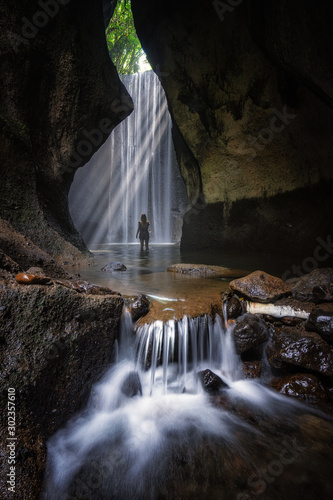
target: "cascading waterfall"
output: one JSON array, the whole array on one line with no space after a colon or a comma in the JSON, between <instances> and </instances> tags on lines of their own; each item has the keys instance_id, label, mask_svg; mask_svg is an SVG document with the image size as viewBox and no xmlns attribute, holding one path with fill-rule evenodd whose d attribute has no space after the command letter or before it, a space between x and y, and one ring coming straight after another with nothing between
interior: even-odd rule
<instances>
[{"instance_id":1,"label":"cascading waterfall","mask_svg":"<svg viewBox=\"0 0 333 500\"><path fill-rule=\"evenodd\" d=\"M81 498L90 499L144 500L169 499L230 499L243 500L258 495L253 485L266 461L272 463L298 439L295 415L303 411L304 406L266 388L257 380L245 380L242 375L241 365L232 341L232 328L218 316L213 320L208 316L164 323L160 321L139 327L135 334L129 313L124 312L118 348L118 361L94 389L86 411L53 437L48 445L48 460L47 483L43 498L53 500ZM213 396L204 391L198 379L198 371L211 369L227 384ZM290 487L276 481L279 473L264 485L269 499L281 498ZM305 457L300 464L301 469L312 467ZM281 436L281 428L289 432L288 437ZM278 482L274 486L278 491L271 490L270 482ZM287 465L290 470L295 460L290 460Z\"/></svg>"},{"instance_id":2,"label":"cascading waterfall","mask_svg":"<svg viewBox=\"0 0 333 500\"><path fill-rule=\"evenodd\" d=\"M107 141L88 164L77 172L69 195L70 209L74 223L83 236L87 244L134 243L138 223L141 213L146 213L151 223L151 242L156 243L172 243L180 240L181 232L181 220L186 208L186 189L180 175L172 140L171 127L171 120L164 91L156 74L151 71L123 76L122 80L134 102L134 112L117 126Z\"/></svg>"}]
</instances>

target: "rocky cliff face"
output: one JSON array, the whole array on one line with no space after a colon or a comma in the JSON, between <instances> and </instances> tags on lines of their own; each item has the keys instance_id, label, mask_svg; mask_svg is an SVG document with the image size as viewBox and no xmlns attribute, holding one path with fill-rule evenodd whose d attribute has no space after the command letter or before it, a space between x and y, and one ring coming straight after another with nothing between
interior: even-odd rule
<instances>
[{"instance_id":1,"label":"rocky cliff face","mask_svg":"<svg viewBox=\"0 0 333 500\"><path fill-rule=\"evenodd\" d=\"M102 2L52 0L47 2L27 1L1 2L1 66L0 129L1 146L0 159L1 176L0 191L0 217L11 223L14 228L61 262L70 262L81 257L86 248L70 219L67 198L68 190L76 170L87 162L109 135L113 128L132 111L132 101L120 81L108 54L105 40Z\"/></svg>"},{"instance_id":2,"label":"rocky cliff face","mask_svg":"<svg viewBox=\"0 0 333 500\"><path fill-rule=\"evenodd\" d=\"M275 251L291 253L313 252L316 237L329 235L332 218L331 192L333 171L331 166L333 129L331 52L333 8L328 1L316 5L310 1L286 1L266 2L259 0L232 2L205 1L156 3L151 0L133 0L133 9L138 33L144 48L165 89L175 126L175 143L192 206L184 220L182 244L183 248L212 246L233 249Z\"/></svg>"},{"instance_id":3,"label":"rocky cliff face","mask_svg":"<svg viewBox=\"0 0 333 500\"><path fill-rule=\"evenodd\" d=\"M7 451L1 455L0 465L1 477L6 480L1 481L0 490L1 499L8 499L13 497L31 499L39 498L45 463L47 439L86 403L92 386L108 368L112 359L114 341L117 336L123 301L122 297L109 290L104 290L103 295L94 295L89 292L83 293L54 282L47 285L19 285L12 280L4 282L0 279L0 349L1 363L0 376L3 388L0 395L3 410L0 425L1 449ZM9 471L9 451L7 446L9 437L16 437L15 443L15 495L8 489L7 478ZM15 419L13 434L9 434L9 417L14 415ZM8 414L8 401L14 402L14 413ZM15 396L9 400L8 395Z\"/></svg>"}]
</instances>

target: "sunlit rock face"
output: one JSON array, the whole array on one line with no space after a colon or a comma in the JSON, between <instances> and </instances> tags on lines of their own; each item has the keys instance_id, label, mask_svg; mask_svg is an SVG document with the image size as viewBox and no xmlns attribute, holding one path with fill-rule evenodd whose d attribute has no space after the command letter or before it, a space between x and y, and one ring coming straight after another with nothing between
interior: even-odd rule
<instances>
[{"instance_id":1,"label":"sunlit rock face","mask_svg":"<svg viewBox=\"0 0 333 500\"><path fill-rule=\"evenodd\" d=\"M114 127L131 112L133 106L130 97L120 81L108 54L105 40L102 1L58 1L44 2L30 1L12 2L8 0L2 3L1 56L1 73L0 120L1 150L0 217L8 221L43 250L48 252L60 262L73 260L81 255L77 248L85 252L85 245L76 231L69 216L67 201L67 191L77 168L85 164L106 139Z\"/></svg>"},{"instance_id":2,"label":"sunlit rock face","mask_svg":"<svg viewBox=\"0 0 333 500\"><path fill-rule=\"evenodd\" d=\"M182 242L182 248L213 246L228 249L250 250L311 255L316 245L315 238L330 235L332 220L332 176L331 159L333 150L332 73L331 65L333 6L327 2L316 4L309 0L265 2L252 0L245 2L207 2L203 0L160 3L149 0L133 0L132 4L138 34L150 61L160 78L166 92L174 123L175 146L192 206L184 220Z\"/></svg>"}]
</instances>

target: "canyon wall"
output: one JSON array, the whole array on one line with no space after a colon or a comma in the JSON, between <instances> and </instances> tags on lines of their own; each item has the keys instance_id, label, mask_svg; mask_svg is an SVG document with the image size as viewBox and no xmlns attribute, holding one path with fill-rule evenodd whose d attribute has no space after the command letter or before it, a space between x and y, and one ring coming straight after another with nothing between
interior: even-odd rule
<instances>
[{"instance_id":1,"label":"canyon wall","mask_svg":"<svg viewBox=\"0 0 333 500\"><path fill-rule=\"evenodd\" d=\"M76 170L85 164L106 139L116 125L132 111L133 105L130 97L121 82L108 54L104 32L103 1L99 0L92 3L87 0L52 0L47 1L1 1L1 54L0 139L1 143L0 162L1 175L0 192L0 217L14 229L29 239L42 250L48 253L60 263L69 262L82 258L82 252L87 253L86 247L71 220L68 209L67 193ZM6 250L11 258L16 259L20 256L6 244ZM3 240L8 242L8 234L1 230Z\"/></svg>"},{"instance_id":2,"label":"canyon wall","mask_svg":"<svg viewBox=\"0 0 333 500\"><path fill-rule=\"evenodd\" d=\"M270 253L311 254L316 246L316 237L326 238L330 233L333 213L332 190L333 117L332 104L332 32L333 8L330 2L286 1L265 2L261 0L212 2L202 0L158 3L151 0L133 0L132 4L138 35L153 67L159 76L166 93L174 123L174 138L183 177L186 182L190 204L183 226L182 249L216 247L224 250L261 251Z\"/></svg>"}]
</instances>

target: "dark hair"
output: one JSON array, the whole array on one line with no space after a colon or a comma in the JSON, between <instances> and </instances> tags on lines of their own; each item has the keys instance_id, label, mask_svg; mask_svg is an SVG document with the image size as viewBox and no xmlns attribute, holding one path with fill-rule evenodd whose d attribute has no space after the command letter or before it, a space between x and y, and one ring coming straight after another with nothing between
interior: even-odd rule
<instances>
[{"instance_id":1,"label":"dark hair","mask_svg":"<svg viewBox=\"0 0 333 500\"><path fill-rule=\"evenodd\" d=\"M146 214L142 213L144 214L141 214L140 220L144 223L148 222L147 221L147 217Z\"/></svg>"}]
</instances>

